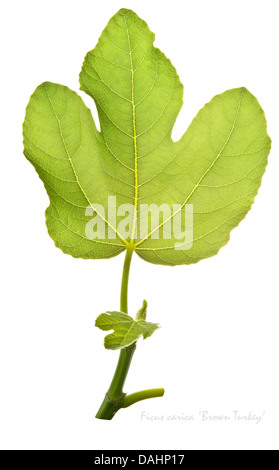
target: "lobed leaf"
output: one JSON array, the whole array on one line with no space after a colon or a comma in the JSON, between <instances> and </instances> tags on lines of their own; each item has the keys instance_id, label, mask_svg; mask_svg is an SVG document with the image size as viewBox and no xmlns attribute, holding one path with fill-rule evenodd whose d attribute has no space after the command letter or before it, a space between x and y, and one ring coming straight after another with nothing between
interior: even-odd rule
<instances>
[{"instance_id":1,"label":"lobed leaf","mask_svg":"<svg viewBox=\"0 0 279 470\"><path fill-rule=\"evenodd\" d=\"M137 321L125 313L113 311L101 314L97 319L95 325L99 328L104 331L114 330L114 333L106 336L104 343L106 349L113 349L111 350L121 349L130 345L139 339L140 335L145 339L150 337L159 326L158 324L147 322L144 320L139 320Z\"/></svg>"},{"instance_id":2,"label":"lobed leaf","mask_svg":"<svg viewBox=\"0 0 279 470\"><path fill-rule=\"evenodd\" d=\"M214 97L197 115L179 142L172 141L172 130L182 104L183 87L174 67L161 51L153 46L154 36L145 22L130 10L121 9L109 22L102 34L96 47L86 55L80 76L81 89L95 100L102 132L97 130L91 114L77 94L66 87L47 82L39 86L33 94L27 107L24 125L24 153L34 166L44 183L50 199L50 205L46 213L47 230L57 246L70 255L82 258L106 258L120 254L130 243L141 258L152 263L169 265L190 264L214 255L228 242L231 230L236 227L249 211L260 186L271 144L267 133L264 113L256 98L245 88L232 89ZM177 241L173 235L167 239L162 236L167 223L172 222L188 204L193 205L193 237L190 244L181 242L180 250L175 249ZM139 212L140 204L181 204L181 209L170 216L161 213L159 223L141 238ZM118 208L123 204L132 204L135 208L129 228L128 238L124 227L120 228L107 217L108 196L115 196ZM87 214L85 209L89 206L94 209L107 228L106 238L90 240L86 235ZM105 214L99 209L100 205L104 208Z\"/></svg>"}]
</instances>

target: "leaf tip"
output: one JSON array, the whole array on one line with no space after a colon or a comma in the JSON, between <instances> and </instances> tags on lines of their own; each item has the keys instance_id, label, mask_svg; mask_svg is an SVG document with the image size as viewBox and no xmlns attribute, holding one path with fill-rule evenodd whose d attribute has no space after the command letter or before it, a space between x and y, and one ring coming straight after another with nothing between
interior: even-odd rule
<instances>
[{"instance_id":1,"label":"leaf tip","mask_svg":"<svg viewBox=\"0 0 279 470\"><path fill-rule=\"evenodd\" d=\"M119 15L124 16L128 13L135 13L131 10L132 9L122 8L116 13Z\"/></svg>"}]
</instances>

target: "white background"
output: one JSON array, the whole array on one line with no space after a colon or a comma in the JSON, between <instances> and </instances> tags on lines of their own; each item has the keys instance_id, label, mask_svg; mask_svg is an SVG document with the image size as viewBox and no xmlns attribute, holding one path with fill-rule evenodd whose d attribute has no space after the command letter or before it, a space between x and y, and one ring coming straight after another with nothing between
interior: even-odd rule
<instances>
[{"instance_id":1,"label":"white background","mask_svg":"<svg viewBox=\"0 0 279 470\"><path fill-rule=\"evenodd\" d=\"M278 449L279 404L278 361L279 353L278 330L278 179L279 175L278 62L278 1L237 0L107 1L7 1L1 8L1 222L1 235L0 398L0 448L5 449L149 449L231 450ZM161 322L162 328L153 337L139 344L126 387L127 392L154 387L166 387L165 397L140 403L120 413L110 422L95 420L94 416L110 381L118 355L103 348L103 333L94 327L95 317L103 311L118 308L120 279L124 255L107 261L91 261L75 260L56 249L46 230L43 216L48 200L43 185L23 155L21 129L26 105L30 95L38 84L47 80L65 84L78 92L78 76L85 53L94 47L109 18L121 7L133 8L156 33L156 43L174 63L185 87L184 106L175 127L174 138L181 136L199 109L216 94L233 87L246 86L259 100L266 113L269 133L273 141L270 162L255 204L244 222L233 232L229 245L222 249L218 256L195 265L170 268L148 264L135 256L132 265L130 291L130 311L135 312L145 297L149 302L149 320ZM212 415L231 415L237 409L241 415L265 413L261 422L202 422L199 412L207 410ZM168 420L169 416L194 415L195 421ZM89 97L80 92L96 116L93 104Z\"/></svg>"}]
</instances>

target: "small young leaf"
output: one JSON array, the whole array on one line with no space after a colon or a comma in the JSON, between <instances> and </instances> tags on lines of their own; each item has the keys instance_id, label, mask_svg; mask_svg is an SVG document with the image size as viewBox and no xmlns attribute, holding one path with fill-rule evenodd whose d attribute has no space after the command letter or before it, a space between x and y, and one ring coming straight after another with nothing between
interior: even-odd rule
<instances>
[{"instance_id":1,"label":"small young leaf","mask_svg":"<svg viewBox=\"0 0 279 470\"><path fill-rule=\"evenodd\" d=\"M90 112L76 93L63 86L45 82L35 90L27 107L24 125L24 153L34 166L44 183L50 199L50 205L46 213L46 221L49 233L57 246L70 255L82 258L107 258L122 253L129 243L142 259L153 263L169 265L190 264L214 255L228 242L231 230L238 225L250 209L261 183L271 145L267 132L264 113L256 98L245 88L232 89L214 97L197 115L181 139L177 143L171 139L172 130L182 105L183 87L174 67L161 51L153 46L154 36L146 24L131 10L121 9L109 22L102 34L96 47L86 55L80 76L81 89L93 98L97 107L101 128L98 132ZM184 244L182 239L180 249L176 249L177 236L163 237L165 227L182 213L187 204L193 205L193 240ZM170 214L160 213L160 220L145 235L141 236L140 204L172 207L181 205ZM126 226L118 224L108 216L108 195L116 199L116 211L124 204L132 204L134 212L127 236ZM105 237L89 239L86 230L89 219L86 209L89 205L107 231Z\"/></svg>"},{"instance_id":2,"label":"small young leaf","mask_svg":"<svg viewBox=\"0 0 279 470\"><path fill-rule=\"evenodd\" d=\"M147 312L148 303L145 299L142 306L137 313L135 318L136 318L137 321L142 320L146 320Z\"/></svg>"},{"instance_id":3,"label":"small young leaf","mask_svg":"<svg viewBox=\"0 0 279 470\"><path fill-rule=\"evenodd\" d=\"M107 335L104 340L105 348L114 350L121 349L130 345L139 339L140 335L145 339L152 335L155 330L159 328L158 324L147 322L143 320L137 321L125 313L113 311L101 314L97 319L95 325L99 328L104 331L114 330L114 333Z\"/></svg>"}]
</instances>

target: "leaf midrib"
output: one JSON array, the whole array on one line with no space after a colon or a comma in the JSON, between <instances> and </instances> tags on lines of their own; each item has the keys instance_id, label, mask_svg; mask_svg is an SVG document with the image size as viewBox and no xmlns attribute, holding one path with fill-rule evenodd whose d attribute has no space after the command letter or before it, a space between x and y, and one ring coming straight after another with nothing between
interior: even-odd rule
<instances>
[{"instance_id":1,"label":"leaf midrib","mask_svg":"<svg viewBox=\"0 0 279 470\"><path fill-rule=\"evenodd\" d=\"M138 152L137 143L136 120L136 111L134 91L134 70L132 52L130 37L129 30L127 23L125 13L124 17L127 35L129 50L130 61L131 71L131 99L132 111L133 131L134 153L134 213L132 229L131 234L131 240L133 243L134 239L136 230L137 220L138 194L139 189L138 178Z\"/></svg>"}]
</instances>

